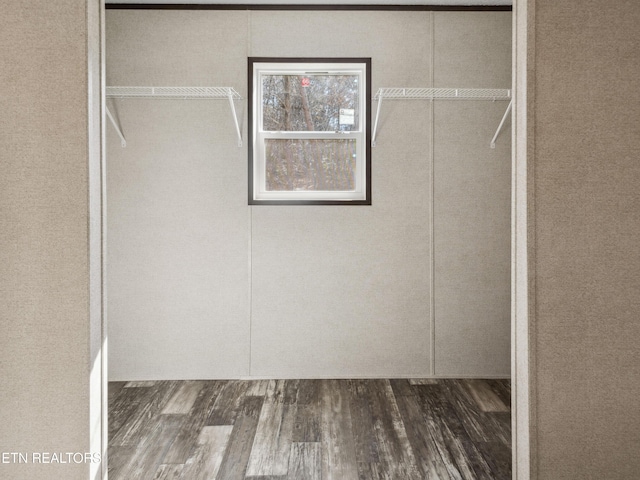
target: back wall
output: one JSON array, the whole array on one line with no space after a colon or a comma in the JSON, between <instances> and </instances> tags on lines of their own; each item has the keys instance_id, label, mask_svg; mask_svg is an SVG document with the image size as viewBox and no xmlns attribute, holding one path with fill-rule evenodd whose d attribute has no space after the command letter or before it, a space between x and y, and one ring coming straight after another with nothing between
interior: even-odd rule
<instances>
[{"instance_id":1,"label":"back wall","mask_svg":"<svg viewBox=\"0 0 640 480\"><path fill-rule=\"evenodd\" d=\"M107 101L129 142L124 149L111 125L107 127L108 277L109 368L111 380L270 377L508 376L510 371L510 138L504 132L495 150L488 147L507 102L388 101L383 104L376 147L372 151L372 206L247 206L247 56L371 57L373 92L380 87L510 88L511 82L511 16L510 12L208 11L108 10L107 15L107 84L111 86L233 86L245 99L240 105L245 147L238 148L228 103L216 101L133 99Z\"/></svg>"}]
</instances>

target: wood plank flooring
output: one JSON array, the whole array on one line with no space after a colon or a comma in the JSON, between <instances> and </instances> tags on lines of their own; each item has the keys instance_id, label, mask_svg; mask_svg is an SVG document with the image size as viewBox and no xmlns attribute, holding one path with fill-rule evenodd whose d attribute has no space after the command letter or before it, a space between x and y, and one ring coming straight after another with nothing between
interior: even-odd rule
<instances>
[{"instance_id":1,"label":"wood plank flooring","mask_svg":"<svg viewBox=\"0 0 640 480\"><path fill-rule=\"evenodd\" d=\"M109 480L162 479L207 480L506 480L511 478L510 382L506 380L375 379L371 380L297 380L110 382L109 387Z\"/></svg>"}]
</instances>

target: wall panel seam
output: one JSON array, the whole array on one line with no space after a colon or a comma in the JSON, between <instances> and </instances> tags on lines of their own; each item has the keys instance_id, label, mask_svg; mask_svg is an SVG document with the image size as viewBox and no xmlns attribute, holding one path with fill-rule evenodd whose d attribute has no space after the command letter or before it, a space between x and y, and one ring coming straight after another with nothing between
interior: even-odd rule
<instances>
[{"instance_id":1,"label":"wall panel seam","mask_svg":"<svg viewBox=\"0 0 640 480\"><path fill-rule=\"evenodd\" d=\"M436 374L435 300L435 234L434 230L435 224L435 209L434 205L435 197L435 148L434 144L435 132L435 119L434 102L431 101L429 107L430 124L429 129L429 172L430 180L429 187L430 191L429 222L429 254L430 264L429 268L430 308L429 316L430 330L430 365L429 369L431 376ZM434 72L435 60L435 16L434 12L429 12L430 28L430 86L433 87L435 76Z\"/></svg>"}]
</instances>

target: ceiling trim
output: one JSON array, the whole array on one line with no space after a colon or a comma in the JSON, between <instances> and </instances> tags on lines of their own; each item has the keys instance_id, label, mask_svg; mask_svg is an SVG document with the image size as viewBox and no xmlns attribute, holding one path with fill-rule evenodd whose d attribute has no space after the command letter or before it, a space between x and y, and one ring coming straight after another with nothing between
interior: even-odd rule
<instances>
[{"instance_id":1,"label":"ceiling trim","mask_svg":"<svg viewBox=\"0 0 640 480\"><path fill-rule=\"evenodd\" d=\"M449 5L397 4L333 4L329 3L317 4L244 4L240 3L228 4L176 3L123 3L112 2L104 4L106 9L143 10L319 10L342 11L362 11L366 10L377 11L512 11L512 5Z\"/></svg>"}]
</instances>

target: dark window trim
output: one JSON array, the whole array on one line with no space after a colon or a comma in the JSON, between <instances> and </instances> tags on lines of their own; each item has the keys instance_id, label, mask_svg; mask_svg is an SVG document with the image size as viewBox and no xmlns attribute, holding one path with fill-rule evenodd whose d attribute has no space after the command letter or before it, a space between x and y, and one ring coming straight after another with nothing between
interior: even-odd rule
<instances>
[{"instance_id":1,"label":"dark window trim","mask_svg":"<svg viewBox=\"0 0 640 480\"><path fill-rule=\"evenodd\" d=\"M512 6L455 6L433 5L371 5L313 4L309 5L305 4L201 4L194 3L180 4L133 4L105 3L105 9L134 10L270 10L293 11L299 10L336 11L449 11L512 11Z\"/></svg>"},{"instance_id":2,"label":"dark window trim","mask_svg":"<svg viewBox=\"0 0 640 480\"><path fill-rule=\"evenodd\" d=\"M371 186L371 113L372 89L371 58L337 57L333 58L319 57L248 57L248 128L249 132L248 153L248 205L287 205L291 206L298 205L361 205L370 206L372 202L371 195L372 191ZM253 63L267 63L265 62L281 63L285 62L292 63L304 63L308 62L323 63L366 63L365 129L365 137L366 153L365 157L366 199L349 201L335 200L255 200L253 196L253 69Z\"/></svg>"}]
</instances>

